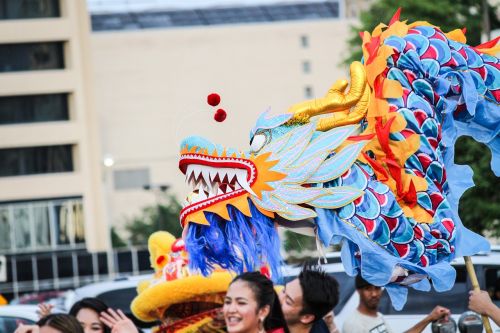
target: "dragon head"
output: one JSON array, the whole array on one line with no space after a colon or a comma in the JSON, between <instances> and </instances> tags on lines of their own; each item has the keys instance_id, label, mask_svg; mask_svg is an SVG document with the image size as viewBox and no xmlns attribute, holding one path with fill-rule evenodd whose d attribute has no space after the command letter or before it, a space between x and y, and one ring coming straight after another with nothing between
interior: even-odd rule
<instances>
[{"instance_id":1,"label":"dragon head","mask_svg":"<svg viewBox=\"0 0 500 333\"><path fill-rule=\"evenodd\" d=\"M356 136L360 133L359 122L366 112L369 96L363 65L354 62L351 69L352 82L349 91L345 93L348 84L346 80L337 81L324 98L304 102L293 106L284 114L272 116L268 110L260 116L250 134L250 150L244 151L223 147L198 136L188 137L182 141L179 166L192 190L187 197L180 215L190 259L191 268L198 269L204 274L210 273L214 264L239 272L269 263L271 268L280 267L279 243L275 229L276 224L293 227L314 235L315 208L337 208L348 204L362 195L362 191L353 187L327 185L348 171L369 138ZM334 113L328 117L315 117L329 113Z\"/></svg>"}]
</instances>

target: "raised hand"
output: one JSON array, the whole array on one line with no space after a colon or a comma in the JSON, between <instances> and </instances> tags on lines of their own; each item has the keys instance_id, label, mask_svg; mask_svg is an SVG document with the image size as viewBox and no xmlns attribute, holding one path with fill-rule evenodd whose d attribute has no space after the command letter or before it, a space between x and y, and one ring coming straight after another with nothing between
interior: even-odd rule
<instances>
[{"instance_id":1,"label":"raised hand","mask_svg":"<svg viewBox=\"0 0 500 333\"><path fill-rule=\"evenodd\" d=\"M138 329L137 329L132 321L119 309L116 311L110 308L106 311L100 313L100 319L104 324L110 328L112 333L138 333Z\"/></svg>"},{"instance_id":2,"label":"raised hand","mask_svg":"<svg viewBox=\"0 0 500 333\"><path fill-rule=\"evenodd\" d=\"M51 314L51 312L54 307L54 305L46 303L41 303L39 304L38 305L38 311L37 311L39 318L43 318Z\"/></svg>"}]
</instances>

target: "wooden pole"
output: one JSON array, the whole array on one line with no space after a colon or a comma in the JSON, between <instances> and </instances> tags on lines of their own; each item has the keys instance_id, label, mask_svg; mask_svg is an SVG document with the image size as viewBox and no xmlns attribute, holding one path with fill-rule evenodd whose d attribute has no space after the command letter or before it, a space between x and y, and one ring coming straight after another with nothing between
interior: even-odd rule
<instances>
[{"instance_id":1,"label":"wooden pole","mask_svg":"<svg viewBox=\"0 0 500 333\"><path fill-rule=\"evenodd\" d=\"M470 256L464 256L465 265L472 284L473 289L474 291L478 290L479 292L480 288L473 264ZM492 330L488 316L485 315L481 315L484 327L486 333L492 333Z\"/></svg>"}]
</instances>

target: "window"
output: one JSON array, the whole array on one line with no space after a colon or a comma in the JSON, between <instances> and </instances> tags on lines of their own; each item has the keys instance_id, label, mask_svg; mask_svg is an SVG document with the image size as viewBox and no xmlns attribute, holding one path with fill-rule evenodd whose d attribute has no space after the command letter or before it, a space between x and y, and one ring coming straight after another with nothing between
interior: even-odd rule
<instances>
[{"instance_id":1,"label":"window","mask_svg":"<svg viewBox=\"0 0 500 333\"><path fill-rule=\"evenodd\" d=\"M143 189L144 186L150 184L150 176L149 169L132 169L128 170L115 170L113 174L114 185L115 189L120 190L139 189Z\"/></svg>"},{"instance_id":2,"label":"window","mask_svg":"<svg viewBox=\"0 0 500 333\"><path fill-rule=\"evenodd\" d=\"M0 249L10 251L17 251L22 250L26 251L56 249L79 246L85 244L83 206L81 198L68 198L66 199L59 199L24 202L5 204L0 204ZM10 239L11 230L13 231L14 239Z\"/></svg>"},{"instance_id":3,"label":"window","mask_svg":"<svg viewBox=\"0 0 500 333\"><path fill-rule=\"evenodd\" d=\"M304 48L308 48L309 46L309 39L307 35L302 35L300 38L301 47Z\"/></svg>"},{"instance_id":4,"label":"window","mask_svg":"<svg viewBox=\"0 0 500 333\"><path fill-rule=\"evenodd\" d=\"M48 173L65 172L73 171L72 145L59 145L57 146L48 146L32 147L18 148L0 149L0 160L3 161L0 165L0 177L27 175Z\"/></svg>"},{"instance_id":5,"label":"window","mask_svg":"<svg viewBox=\"0 0 500 333\"><path fill-rule=\"evenodd\" d=\"M309 61L307 60L306 60L302 62L302 67L303 73L307 74L311 72L311 65Z\"/></svg>"},{"instance_id":6,"label":"window","mask_svg":"<svg viewBox=\"0 0 500 333\"><path fill-rule=\"evenodd\" d=\"M304 89L304 94L305 98L309 99L313 97L313 90L311 86L305 86Z\"/></svg>"},{"instance_id":7,"label":"window","mask_svg":"<svg viewBox=\"0 0 500 333\"><path fill-rule=\"evenodd\" d=\"M64 67L63 42L44 42L40 43L28 43L6 44L0 44L0 72L7 72L54 69L63 69Z\"/></svg>"},{"instance_id":8,"label":"window","mask_svg":"<svg viewBox=\"0 0 500 333\"><path fill-rule=\"evenodd\" d=\"M13 213L14 211L13 217L15 222L14 224L15 244L16 248L21 249L28 247L30 247L31 243L31 235L32 233L30 229L30 213L27 206L22 205L14 206Z\"/></svg>"},{"instance_id":9,"label":"window","mask_svg":"<svg viewBox=\"0 0 500 333\"><path fill-rule=\"evenodd\" d=\"M116 30L145 29L149 28L229 24L236 24L256 22L273 22L295 20L328 19L339 17L339 3L336 1L321 1L310 3L303 1L303 4L282 4L251 6L228 7L179 10L148 12L100 14L92 14L92 27L93 31ZM99 5L95 0L94 3L89 2L91 13L94 5L97 13L103 11L98 9Z\"/></svg>"},{"instance_id":10,"label":"window","mask_svg":"<svg viewBox=\"0 0 500 333\"><path fill-rule=\"evenodd\" d=\"M9 221L10 219L9 214L9 210L4 207L0 207L0 250L4 250L12 248L11 247L11 227Z\"/></svg>"},{"instance_id":11,"label":"window","mask_svg":"<svg viewBox=\"0 0 500 333\"><path fill-rule=\"evenodd\" d=\"M62 93L64 94L54 94L32 95L14 96L0 97L0 125L5 124L30 123L39 122L69 120L68 103L68 94Z\"/></svg>"},{"instance_id":12,"label":"window","mask_svg":"<svg viewBox=\"0 0 500 333\"><path fill-rule=\"evenodd\" d=\"M2 0L0 3L0 20L13 19L27 19L36 18L59 17L60 13L59 0Z\"/></svg>"}]
</instances>

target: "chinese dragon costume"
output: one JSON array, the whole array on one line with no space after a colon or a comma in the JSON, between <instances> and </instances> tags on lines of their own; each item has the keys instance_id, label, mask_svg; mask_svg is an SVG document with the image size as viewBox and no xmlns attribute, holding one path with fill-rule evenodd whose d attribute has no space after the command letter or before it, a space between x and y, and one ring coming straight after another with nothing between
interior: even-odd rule
<instances>
[{"instance_id":1,"label":"chinese dragon costume","mask_svg":"<svg viewBox=\"0 0 500 333\"><path fill-rule=\"evenodd\" d=\"M280 277L280 240L276 229L278 225L315 236L325 245L342 244L342 262L349 275L360 274L372 284L386 287L396 310L405 305L407 286L428 291L432 285L438 292L450 289L455 281L455 271L450 264L453 258L489 250L488 241L463 226L458 215L458 201L463 192L473 185L471 168L454 164L454 143L459 136L467 135L487 145L492 153L492 170L500 176L500 61L495 55L498 39L475 47L468 46L461 29L446 33L426 22L407 23L400 21L397 13L388 25L381 24L371 33L362 33L363 62L353 62L350 67L351 82L338 80L324 97L293 105L287 112L274 116L267 112L260 116L250 133L250 150L242 152L216 144L195 135L182 141L179 166L193 190L188 196L180 217L191 269L208 276L216 266L237 272L254 269L268 263L274 278Z\"/></svg>"},{"instance_id":2,"label":"chinese dragon costume","mask_svg":"<svg viewBox=\"0 0 500 333\"><path fill-rule=\"evenodd\" d=\"M152 330L156 333L226 332L221 309L226 291L232 279L228 271L216 270L206 277L199 274L192 274L188 267L188 261L183 239L177 239L169 233L164 231L159 231L154 233L149 237L148 244L151 265L155 272L150 280L141 282L137 287L138 294L131 304L131 309L135 316L141 320L148 322L159 321L160 325Z\"/></svg>"}]
</instances>

